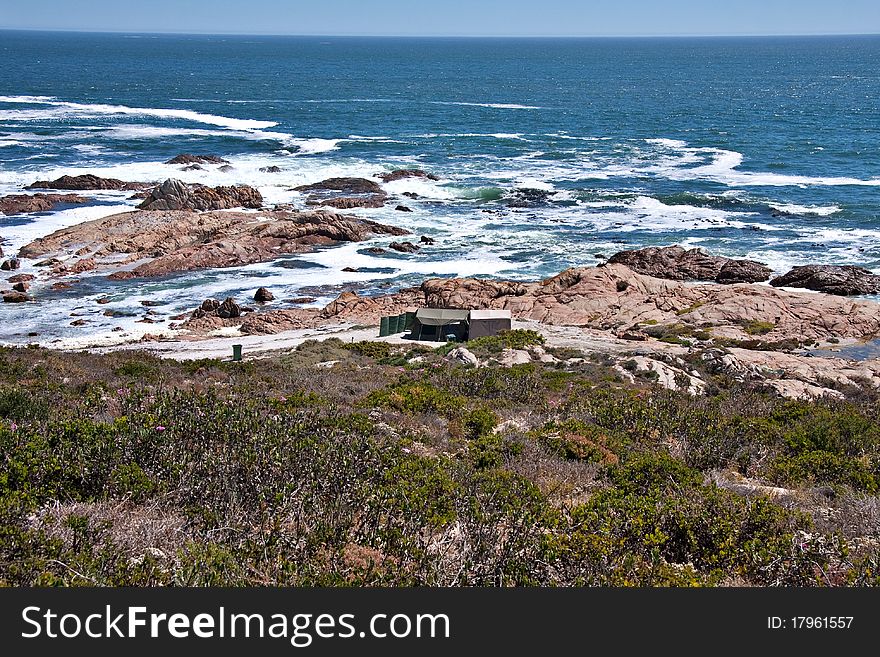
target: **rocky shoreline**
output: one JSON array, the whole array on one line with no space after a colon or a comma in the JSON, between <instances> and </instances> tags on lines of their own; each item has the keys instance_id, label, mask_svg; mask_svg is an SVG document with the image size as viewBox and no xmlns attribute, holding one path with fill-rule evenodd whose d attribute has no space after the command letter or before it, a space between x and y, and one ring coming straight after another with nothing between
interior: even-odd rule
<instances>
[{"instance_id":1,"label":"rocky shoreline","mask_svg":"<svg viewBox=\"0 0 880 657\"><path fill-rule=\"evenodd\" d=\"M771 279L772 269L758 261L717 257L697 249L668 246L618 252L596 267L573 267L545 280L529 282L471 278L429 278L420 285L382 296L363 296L346 291L324 308L303 308L297 300L277 301L269 288L258 289L251 305L236 299L208 300L191 312L175 315L162 336L144 336L146 342L156 339L206 340L219 336L269 336L334 326L377 326L380 317L415 306L508 309L516 320L548 332L564 328L567 340L607 343L609 352L637 357L634 368L656 371L660 383L683 382L696 395L707 385L676 360L696 352L711 367L738 379L760 381L785 396L837 395L829 381L839 385L880 387L880 360L855 363L838 358L819 358L808 353L811 348L874 340L880 333L880 304L847 297L880 293L880 276L854 266L807 265ZM138 208L63 228L22 246L16 256L3 260L0 267L11 273L3 302L32 302L35 288L67 289L77 284L70 276L85 274L116 280L160 277L203 269L227 268L264 262L334 244L408 235L408 230L339 212L346 209L383 207L392 197L377 181L364 178L333 178L294 189L304 195L305 209L288 206L265 207L261 192L245 185L212 187L169 179L160 184L106 179L88 174L33 182L27 190L58 190L66 193L16 194L0 198L0 213L15 214L49 211L60 205L87 204L91 200L73 191L132 191ZM182 154L166 163L192 167L229 164L219 156ZM436 180L436 176L419 169L404 169L376 174L382 184L408 178ZM435 241L424 235L418 240L392 240L386 248L412 255ZM14 273L22 259L34 260L38 273ZM535 354L507 354L505 363L528 362ZM370 252L385 252L382 247L370 246Z\"/></svg>"}]
</instances>

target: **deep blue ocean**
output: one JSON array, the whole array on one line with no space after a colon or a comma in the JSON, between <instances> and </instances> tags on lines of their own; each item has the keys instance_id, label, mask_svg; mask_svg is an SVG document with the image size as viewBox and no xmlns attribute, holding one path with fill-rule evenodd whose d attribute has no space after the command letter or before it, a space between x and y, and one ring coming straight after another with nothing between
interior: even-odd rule
<instances>
[{"instance_id":1,"label":"deep blue ocean","mask_svg":"<svg viewBox=\"0 0 880 657\"><path fill-rule=\"evenodd\" d=\"M364 248L382 242L348 245L279 262L152 281L109 282L103 277L85 277L73 292L35 291L39 304L0 308L0 341L25 341L33 330L47 343L72 336L107 337L116 325L132 332L141 298L161 300L164 317L192 308L206 296L251 294L257 285L269 285L280 299L313 295L320 305L348 288L370 295L414 284L430 276L472 275L532 279L600 261L597 256L649 244L700 246L713 253L759 259L783 274L791 265L822 262L880 268L880 37L592 39L457 39L116 35L0 31L0 194L14 193L34 179L89 172L132 181L178 179L213 184L247 183L259 188L268 203L304 203L292 187L338 175L369 176L399 167L420 167L441 177L439 182L404 180L385 186L390 193L417 192L419 199L401 198L414 212L395 212L395 205L354 213L435 237L438 244L417 254L368 255ZM94 193L95 204L46 214L0 218L0 234L7 254L39 235L132 206L125 193ZM181 152L213 153L232 161L233 170L185 171L162 162ZM92 301L106 293L123 318L105 318ZM87 327L67 328L71 312L89 316ZM274 164L282 173L260 172Z\"/></svg>"}]
</instances>

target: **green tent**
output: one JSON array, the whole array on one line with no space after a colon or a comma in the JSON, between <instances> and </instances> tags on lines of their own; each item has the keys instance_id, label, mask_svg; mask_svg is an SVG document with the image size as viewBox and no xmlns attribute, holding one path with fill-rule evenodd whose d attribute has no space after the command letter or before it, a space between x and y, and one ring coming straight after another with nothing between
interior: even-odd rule
<instances>
[{"instance_id":1,"label":"green tent","mask_svg":"<svg viewBox=\"0 0 880 657\"><path fill-rule=\"evenodd\" d=\"M418 340L447 341L451 335L457 341L466 340L467 334L469 310L453 309L419 308L416 313L412 328L412 336Z\"/></svg>"}]
</instances>

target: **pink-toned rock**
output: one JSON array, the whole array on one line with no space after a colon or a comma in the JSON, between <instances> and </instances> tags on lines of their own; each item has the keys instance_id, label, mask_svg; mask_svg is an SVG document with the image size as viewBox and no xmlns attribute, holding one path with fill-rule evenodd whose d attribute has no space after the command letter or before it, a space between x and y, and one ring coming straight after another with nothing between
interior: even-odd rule
<instances>
[{"instance_id":1,"label":"pink-toned rock","mask_svg":"<svg viewBox=\"0 0 880 657\"><path fill-rule=\"evenodd\" d=\"M140 262L132 268L113 272L109 278L119 280L135 277L159 276L198 269L236 266L272 260L281 255L311 251L314 247L349 241L362 241L376 235L403 235L405 230L329 211L286 212L266 211L254 213L230 212L153 211L134 211L102 218L63 229L25 245L20 252L23 257L34 258L65 255L86 245L94 256L95 270L118 269L121 255L129 255L132 262ZM77 270L75 265L64 270L69 273Z\"/></svg>"},{"instance_id":2,"label":"pink-toned rock","mask_svg":"<svg viewBox=\"0 0 880 657\"><path fill-rule=\"evenodd\" d=\"M7 215L52 211L56 206L64 204L79 204L88 203L90 199L74 194L38 194L29 195L25 194L15 195L10 195L0 198L0 213Z\"/></svg>"},{"instance_id":3,"label":"pink-toned rock","mask_svg":"<svg viewBox=\"0 0 880 657\"><path fill-rule=\"evenodd\" d=\"M246 185L211 187L200 185L189 185L175 179L168 179L150 192L138 208L145 210L191 210L202 211L241 208L259 209L262 205L262 195L255 189Z\"/></svg>"},{"instance_id":4,"label":"pink-toned rock","mask_svg":"<svg viewBox=\"0 0 880 657\"><path fill-rule=\"evenodd\" d=\"M116 179L106 179L90 174L73 176L66 175L52 181L45 180L37 181L26 187L26 189L51 189L80 191L89 190L139 190L150 186L150 183L134 182L127 182Z\"/></svg>"},{"instance_id":5,"label":"pink-toned rock","mask_svg":"<svg viewBox=\"0 0 880 657\"><path fill-rule=\"evenodd\" d=\"M757 323L770 328L760 338L768 342L790 339L813 340L835 337L868 338L880 335L880 309L876 303L833 296L781 291L771 287L748 285L689 284L637 274L625 266L617 264L593 268L575 268L543 281L531 283L477 279L431 279L421 285L422 298L413 303L415 296L411 291L378 299L364 300L350 293L343 294L324 309L323 316L354 321L376 321L386 309L417 305L445 308L509 309L514 317L559 326L578 326L619 332L632 332L647 324L682 324L709 330L716 336L744 340L755 339L745 329Z\"/></svg>"}]
</instances>

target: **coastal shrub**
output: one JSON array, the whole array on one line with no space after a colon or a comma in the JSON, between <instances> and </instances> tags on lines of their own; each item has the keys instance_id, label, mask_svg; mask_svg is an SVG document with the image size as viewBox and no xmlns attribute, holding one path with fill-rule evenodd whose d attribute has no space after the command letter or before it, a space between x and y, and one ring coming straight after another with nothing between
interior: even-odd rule
<instances>
[{"instance_id":1,"label":"coastal shrub","mask_svg":"<svg viewBox=\"0 0 880 657\"><path fill-rule=\"evenodd\" d=\"M542 428L531 433L532 436L552 452L564 458L603 464L614 464L618 462L620 453L625 445L625 440L606 429L597 425L577 420L568 420L561 422L555 421L545 424Z\"/></svg>"},{"instance_id":2,"label":"coastal shrub","mask_svg":"<svg viewBox=\"0 0 880 657\"><path fill-rule=\"evenodd\" d=\"M772 322L755 320L753 321L744 322L742 325L744 332L750 335L764 335L770 332L776 328L776 324Z\"/></svg>"},{"instance_id":3,"label":"coastal shrub","mask_svg":"<svg viewBox=\"0 0 880 657\"><path fill-rule=\"evenodd\" d=\"M545 339L541 334L531 329L515 329L502 331L497 335L477 338L467 342L468 348L475 353L499 353L506 349L524 349L530 346L545 344Z\"/></svg>"},{"instance_id":4,"label":"coastal shrub","mask_svg":"<svg viewBox=\"0 0 880 657\"><path fill-rule=\"evenodd\" d=\"M156 365L146 360L138 359L132 359L125 362L116 368L115 373L119 376L127 377L137 379L145 379L154 377L157 373L158 369Z\"/></svg>"},{"instance_id":5,"label":"coastal shrub","mask_svg":"<svg viewBox=\"0 0 880 657\"><path fill-rule=\"evenodd\" d=\"M467 398L453 395L427 383L409 382L388 389L377 391L369 395L362 403L366 406L383 406L407 413L434 413L445 416L455 416L467 406Z\"/></svg>"},{"instance_id":6,"label":"coastal shrub","mask_svg":"<svg viewBox=\"0 0 880 657\"><path fill-rule=\"evenodd\" d=\"M19 387L1 387L0 392L0 418L22 421L27 420L46 420L49 415L49 407L45 398L32 394L28 391Z\"/></svg>"},{"instance_id":7,"label":"coastal shrub","mask_svg":"<svg viewBox=\"0 0 880 657\"><path fill-rule=\"evenodd\" d=\"M6 368L26 373L0 388L6 414L0 426L0 585L448 586L577 585L685 586L742 583L749 585L877 584L876 491L880 450L880 406L871 401L785 401L734 382L711 398L607 379L609 361L599 358L568 372L540 364L464 369L430 359L422 371L402 370L331 341L306 345L298 357L261 360L250 367L207 361L193 370L190 364L150 358L155 376L141 380L119 370L132 356L64 354L43 350L0 350ZM784 503L815 514L817 522L756 492L745 497L712 484L717 469L732 469L761 483L806 487ZM333 369L312 367L329 355L327 349L348 359Z\"/></svg>"},{"instance_id":8,"label":"coastal shrub","mask_svg":"<svg viewBox=\"0 0 880 657\"><path fill-rule=\"evenodd\" d=\"M361 341L359 342L349 343L342 345L345 349L377 361L390 357L393 350L392 345L384 342L370 341Z\"/></svg>"},{"instance_id":9,"label":"coastal shrub","mask_svg":"<svg viewBox=\"0 0 880 657\"><path fill-rule=\"evenodd\" d=\"M799 514L793 514L763 499L747 500L703 482L700 474L665 454L638 456L608 470L612 487L602 490L571 512L572 533L561 539L561 565L570 578L585 584L612 583L617 585L718 584L727 576L737 574L765 584L809 585L818 583L819 572L841 554L830 554L816 561L816 554L803 555L780 564L778 554L790 555L796 531L810 528L809 518ZM670 576L670 572L687 575L683 578Z\"/></svg>"}]
</instances>

